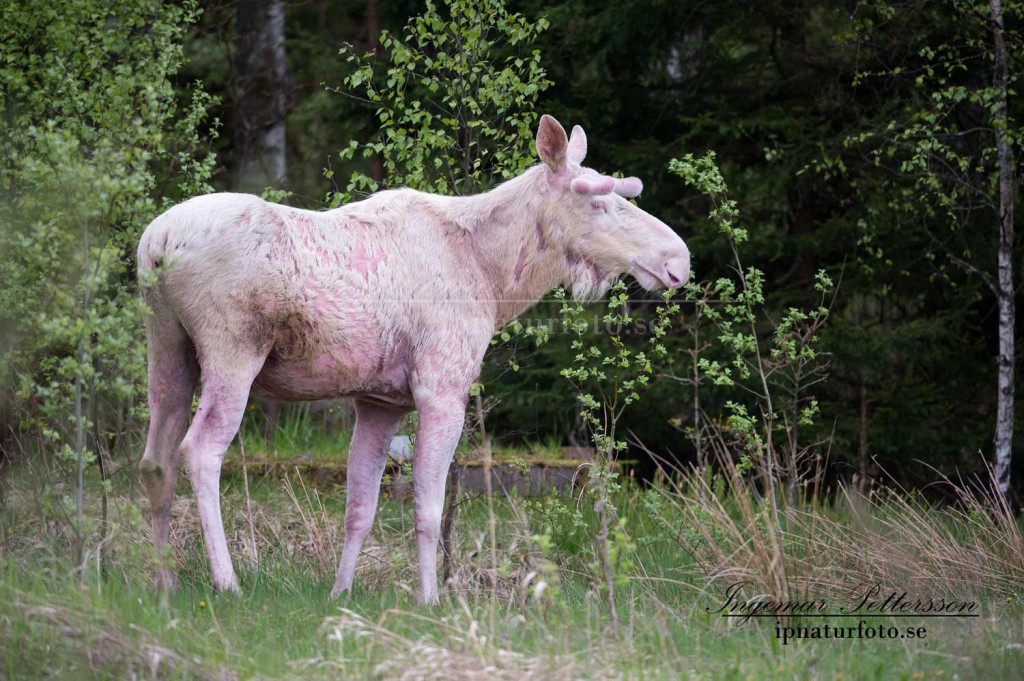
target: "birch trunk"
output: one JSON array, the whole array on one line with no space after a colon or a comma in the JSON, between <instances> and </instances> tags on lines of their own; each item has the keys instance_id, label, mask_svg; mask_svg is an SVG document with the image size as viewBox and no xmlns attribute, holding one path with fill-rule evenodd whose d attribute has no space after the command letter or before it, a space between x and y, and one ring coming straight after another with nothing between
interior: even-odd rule
<instances>
[{"instance_id":1,"label":"birch trunk","mask_svg":"<svg viewBox=\"0 0 1024 681\"><path fill-rule=\"evenodd\" d=\"M1000 218L997 263L997 293L999 320L998 395L996 428L994 439L994 471L999 489L1005 495L1009 489L1014 417L1015 306L1013 269L1014 177L1013 153L1007 135L1008 117L1007 105L1009 60L1004 38L1003 17L1001 0L990 0L989 4L992 18L995 53L995 74L996 106L994 122L999 172L999 214Z\"/></svg>"}]
</instances>

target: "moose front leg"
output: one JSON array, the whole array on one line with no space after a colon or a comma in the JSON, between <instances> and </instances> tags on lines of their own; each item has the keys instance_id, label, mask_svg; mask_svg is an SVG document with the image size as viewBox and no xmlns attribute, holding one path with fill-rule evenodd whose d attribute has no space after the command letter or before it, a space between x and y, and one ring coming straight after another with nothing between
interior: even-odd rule
<instances>
[{"instance_id":1,"label":"moose front leg","mask_svg":"<svg viewBox=\"0 0 1024 681\"><path fill-rule=\"evenodd\" d=\"M413 473L415 492L415 524L418 549L421 603L431 605L439 601L437 578L437 550L440 531L448 470L463 429L466 399L435 399L419 408L419 423L413 465Z\"/></svg>"}]
</instances>

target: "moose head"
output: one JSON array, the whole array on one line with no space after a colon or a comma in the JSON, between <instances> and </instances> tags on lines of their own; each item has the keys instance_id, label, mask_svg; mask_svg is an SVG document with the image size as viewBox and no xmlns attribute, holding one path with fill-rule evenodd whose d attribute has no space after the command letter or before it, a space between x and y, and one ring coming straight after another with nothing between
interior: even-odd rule
<instances>
[{"instance_id":1,"label":"moose head","mask_svg":"<svg viewBox=\"0 0 1024 681\"><path fill-rule=\"evenodd\" d=\"M561 232L575 298L588 298L601 294L617 274L628 272L647 290L681 286L688 280L690 269L689 250L681 238L665 224L628 201L642 193L642 182L636 178L615 178L603 175L581 165L587 153L587 138L581 126L574 126L571 138L553 117L545 114L541 119L536 140L538 155L545 165L546 187L554 199L550 204L550 222Z\"/></svg>"}]
</instances>

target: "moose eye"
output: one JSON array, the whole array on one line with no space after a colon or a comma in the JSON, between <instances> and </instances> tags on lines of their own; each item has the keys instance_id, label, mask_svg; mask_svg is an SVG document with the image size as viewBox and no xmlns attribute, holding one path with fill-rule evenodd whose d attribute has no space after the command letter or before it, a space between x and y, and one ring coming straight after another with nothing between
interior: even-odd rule
<instances>
[{"instance_id":1,"label":"moose eye","mask_svg":"<svg viewBox=\"0 0 1024 681\"><path fill-rule=\"evenodd\" d=\"M607 207L603 202L599 201L592 201L590 204L591 209L596 212L599 212L603 213L607 212Z\"/></svg>"}]
</instances>

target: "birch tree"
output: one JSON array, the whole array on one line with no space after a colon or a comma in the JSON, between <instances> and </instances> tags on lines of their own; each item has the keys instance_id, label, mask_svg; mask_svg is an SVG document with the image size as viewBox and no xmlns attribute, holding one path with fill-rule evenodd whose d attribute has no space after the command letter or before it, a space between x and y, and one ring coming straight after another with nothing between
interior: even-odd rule
<instances>
[{"instance_id":1,"label":"birch tree","mask_svg":"<svg viewBox=\"0 0 1024 681\"><path fill-rule=\"evenodd\" d=\"M1010 57L1005 39L1004 16L1001 0L989 0L994 58L994 78L991 109L997 159L998 195L998 234L997 279L992 285L998 302L999 321L998 392L997 420L994 441L994 472L1000 491L1005 495L1009 488L1014 419L1015 322L1016 317L1013 260L1014 250L1014 203L1016 190L1013 145L1017 141L1008 113L1008 100L1011 81L1009 71Z\"/></svg>"},{"instance_id":2,"label":"birch tree","mask_svg":"<svg viewBox=\"0 0 1024 681\"><path fill-rule=\"evenodd\" d=\"M928 232L931 248L923 256L940 261L935 270L951 281L958 271L980 279L994 298L997 312L996 408L992 458L994 476L1002 494L1009 490L1014 420L1015 314L1014 253L1015 148L1019 146L1020 132L1009 105L1024 49L1019 36L1005 29L1008 16L1018 22L1024 13L1024 4L1016 1L990 0L983 2L949 2L948 9L957 15L951 34L920 46L915 59L878 72L861 72L858 84L870 84L878 77L912 81L911 96L883 127L854 137L851 142L869 144L876 165L895 172L903 187L894 191L893 208L907 215ZM891 18L908 8L881 7L882 18ZM923 5L916 11L934 10Z\"/></svg>"}]
</instances>

